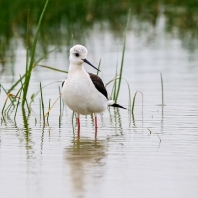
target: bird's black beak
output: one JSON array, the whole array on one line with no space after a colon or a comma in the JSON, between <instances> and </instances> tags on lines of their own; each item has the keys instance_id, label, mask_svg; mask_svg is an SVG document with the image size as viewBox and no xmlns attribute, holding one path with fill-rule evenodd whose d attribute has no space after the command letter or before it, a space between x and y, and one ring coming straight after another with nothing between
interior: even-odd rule
<instances>
[{"instance_id":1,"label":"bird's black beak","mask_svg":"<svg viewBox=\"0 0 198 198\"><path fill-rule=\"evenodd\" d=\"M91 66L95 69L99 71L101 71L99 69L94 66L86 59L82 59L83 61Z\"/></svg>"}]
</instances>

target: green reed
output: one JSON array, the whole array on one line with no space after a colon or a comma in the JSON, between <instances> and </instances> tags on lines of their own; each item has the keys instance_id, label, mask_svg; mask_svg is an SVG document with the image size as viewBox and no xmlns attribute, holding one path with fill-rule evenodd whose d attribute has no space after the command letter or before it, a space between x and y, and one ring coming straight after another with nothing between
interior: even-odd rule
<instances>
[{"instance_id":1,"label":"green reed","mask_svg":"<svg viewBox=\"0 0 198 198\"><path fill-rule=\"evenodd\" d=\"M41 108L42 110L41 103L41 98L39 98L39 109L40 121L41 124L41 117L42 112Z\"/></svg>"},{"instance_id":2,"label":"green reed","mask_svg":"<svg viewBox=\"0 0 198 198\"><path fill-rule=\"evenodd\" d=\"M31 103L35 102L34 101L34 100L40 92L40 87L39 90L31 95L31 98L29 106L31 106ZM59 83L63 81L54 81L56 82L52 82L47 84L43 86L42 85L42 90L47 87L55 83Z\"/></svg>"},{"instance_id":3,"label":"green reed","mask_svg":"<svg viewBox=\"0 0 198 198\"><path fill-rule=\"evenodd\" d=\"M160 73L161 83L162 97L162 106L164 106L164 94L163 81L162 73Z\"/></svg>"},{"instance_id":4,"label":"green reed","mask_svg":"<svg viewBox=\"0 0 198 198\"><path fill-rule=\"evenodd\" d=\"M28 72L28 68L29 56L29 52L28 45L29 47L28 42L28 37L29 39L28 35L29 21L29 8L28 10L27 25L26 29L27 27L26 32L26 65L25 74L29 73Z\"/></svg>"},{"instance_id":5,"label":"green reed","mask_svg":"<svg viewBox=\"0 0 198 198\"><path fill-rule=\"evenodd\" d=\"M122 55L120 69L119 75L118 86L117 85L116 89L114 89L115 94L115 98L114 99L116 103L119 95L121 84L123 70L124 62L125 53L126 45L126 36L128 28L129 21L131 13L131 9L129 9L129 12L127 22L125 31L123 44Z\"/></svg>"},{"instance_id":6,"label":"green reed","mask_svg":"<svg viewBox=\"0 0 198 198\"><path fill-rule=\"evenodd\" d=\"M48 0L47 0L44 7L42 12L37 26L35 35L32 48L30 59L30 63L29 60L29 56L28 39L29 35L28 31L29 21L29 9L28 12L27 22L26 37L26 63L25 74L22 76L20 76L20 79L16 81L8 91L7 93L5 90L7 97L2 110L2 113L7 110L9 111L10 108L15 104L12 102L16 100L11 99L11 95L13 98L17 98L19 93L20 93L21 96L21 88L23 91L22 107L24 108L25 103L30 114L30 109L28 105L27 98L27 94L32 71L35 66L35 64L39 64L37 63L43 58L41 58L36 62L34 63L35 52L38 38L38 36L42 20L48 3ZM21 87L18 91L16 95L11 94L11 92L21 81ZM5 106L8 99L9 98L11 102L11 103L5 111ZM18 107L19 102L18 100L17 107L15 113L15 118ZM24 83L22 82L23 80L24 78Z\"/></svg>"},{"instance_id":7,"label":"green reed","mask_svg":"<svg viewBox=\"0 0 198 198\"><path fill-rule=\"evenodd\" d=\"M31 73L34 68L34 67L39 66L48 69L54 70L54 71L67 73L67 71L60 70L49 66L42 65L38 65L38 64L43 57L41 57L38 61L34 62L34 60L38 36L41 25L42 20L48 3L48 0L47 0L44 7L38 23L31 53L30 58L30 62L29 59L28 38L28 22L27 23L26 45L26 73L22 76L20 76L20 79L9 89L9 93L11 91L21 82L21 87L18 92L17 96L19 93L20 97L23 92L22 107L26 104L29 111L29 107L27 101L27 94L29 86L31 75ZM115 78L110 82L114 82L113 91L113 97L116 103L118 98L120 91L121 84L123 79L122 77L124 64L125 53L126 45L126 36L131 12L129 9L129 12L125 31L123 45L121 62L120 66L119 73L117 76L118 66L117 64L116 69L116 73ZM40 106L40 116L42 113L43 117L43 121L45 121L44 108L43 96L42 91L44 87L42 87L40 82L40 89L39 91L41 95ZM125 80L127 84L128 88L129 96L128 109L131 110L131 93L129 83ZM132 113L134 110L135 99L132 104ZM14 118L15 116L16 118L16 114L18 107L19 103L19 99L17 105ZM100 69L101 63L101 59L100 59L98 67L98 69ZM33 100L37 94L33 94L32 96ZM61 114L61 99L60 101L60 116ZM74 115L72 115L72 120L73 122ZM29 21L29 13L28 15L28 19L27 21ZM60 92L60 86L59 88L59 94ZM9 98L11 101L12 103L12 99ZM49 115L49 113L47 118L48 120ZM98 76L98 72L97 70L97 74ZM4 109L5 108L3 108L2 113ZM50 101L49 104L50 106Z\"/></svg>"},{"instance_id":8,"label":"green reed","mask_svg":"<svg viewBox=\"0 0 198 198\"><path fill-rule=\"evenodd\" d=\"M59 85L59 93L60 99L59 97L60 101L60 104L59 102L60 108L59 107L60 110L60 117L63 117L61 116L62 114L62 103L61 90Z\"/></svg>"},{"instance_id":9,"label":"green reed","mask_svg":"<svg viewBox=\"0 0 198 198\"><path fill-rule=\"evenodd\" d=\"M37 60L34 64L33 69L37 66L41 66L40 67L52 70L59 72L68 73L68 72L63 70L59 70L59 69L48 66L42 65L38 65L38 64L42 59L46 57L46 55L47 55L55 51L57 48L54 49L50 51L46 54L45 54ZM20 77L11 87L8 91L8 93L12 93L11 92L24 78L25 76L25 74L21 76ZM27 61L27 58L26 59Z\"/></svg>"},{"instance_id":10,"label":"green reed","mask_svg":"<svg viewBox=\"0 0 198 198\"><path fill-rule=\"evenodd\" d=\"M14 106L10 103L6 109L5 112L8 114L11 109L12 106Z\"/></svg>"},{"instance_id":11,"label":"green reed","mask_svg":"<svg viewBox=\"0 0 198 198\"><path fill-rule=\"evenodd\" d=\"M23 87L24 83L22 82L25 77L25 73L23 76L20 76L19 80L16 81L8 91L7 93L5 90L6 95L8 95L10 100L12 104L13 105L14 105L13 101L9 95L8 93L9 93L20 83L21 83L21 87L20 88L15 96L17 97L19 92L20 92L22 88L23 91ZM37 66L43 67L44 68L53 70L58 72L69 73L66 71L61 70L48 66L40 65L36 65L48 54L53 52L58 48L56 48L50 51L46 54L37 60L34 65L33 68ZM30 106L36 96L40 91L40 89L35 95L34 92L31 96L31 100L29 105L28 106L27 97L25 100L26 105L29 113L30 113ZM5 101L3 109L2 108L2 113L6 110L4 110L7 100L6 98L6 101ZM43 88L42 86L42 89L47 86L51 84L56 83L57 82L51 82L53 83L49 83L49 84L44 86ZM17 104L17 108L18 110L18 106ZM22 100L24 100L23 98ZM26 58L27 60L27 57Z\"/></svg>"},{"instance_id":12,"label":"green reed","mask_svg":"<svg viewBox=\"0 0 198 198\"><path fill-rule=\"evenodd\" d=\"M6 95L7 96L2 109L2 114L6 113L4 112L5 110L6 104L8 100L9 99L11 103L11 105L14 105L14 102L12 98L10 93L6 91L6 90L1 84L1 87L5 93Z\"/></svg>"},{"instance_id":13,"label":"green reed","mask_svg":"<svg viewBox=\"0 0 198 198\"><path fill-rule=\"evenodd\" d=\"M98 65L98 69L96 75L98 76L99 72L98 70L100 70L101 62L101 57Z\"/></svg>"},{"instance_id":14,"label":"green reed","mask_svg":"<svg viewBox=\"0 0 198 198\"><path fill-rule=\"evenodd\" d=\"M47 115L47 122L49 126L49 115L50 111ZM49 99L48 108L49 109L50 109L50 105L51 99Z\"/></svg>"},{"instance_id":15,"label":"green reed","mask_svg":"<svg viewBox=\"0 0 198 198\"><path fill-rule=\"evenodd\" d=\"M72 111L72 119L71 117L72 121L72 125L74 128L75 124L75 113L76 112Z\"/></svg>"},{"instance_id":16,"label":"green reed","mask_svg":"<svg viewBox=\"0 0 198 198\"><path fill-rule=\"evenodd\" d=\"M27 107L28 111L29 114L30 112L30 108L27 101L27 98L21 100L25 100L25 103ZM21 88L23 91L24 83L22 81L21 77L20 75ZM17 94L18 94L18 93L17 92Z\"/></svg>"},{"instance_id":17,"label":"green reed","mask_svg":"<svg viewBox=\"0 0 198 198\"><path fill-rule=\"evenodd\" d=\"M142 96L142 117L143 117L143 93L139 91L136 91L134 95L131 107L131 113L134 119L134 114L135 102L137 94L138 93L140 93ZM142 119L143 119L143 118L142 118Z\"/></svg>"},{"instance_id":18,"label":"green reed","mask_svg":"<svg viewBox=\"0 0 198 198\"><path fill-rule=\"evenodd\" d=\"M40 88L41 102L41 107L43 118L43 123L45 121L45 117L43 116L45 116L44 109L44 105L43 96L41 82L40 84Z\"/></svg>"},{"instance_id":19,"label":"green reed","mask_svg":"<svg viewBox=\"0 0 198 198\"><path fill-rule=\"evenodd\" d=\"M131 111L132 115L134 115L134 111L135 101L137 93L137 90L134 95L132 104Z\"/></svg>"},{"instance_id":20,"label":"green reed","mask_svg":"<svg viewBox=\"0 0 198 198\"><path fill-rule=\"evenodd\" d=\"M31 76L31 73L34 66L35 51L36 49L37 42L40 29L42 20L47 6L49 0L47 0L44 6L42 13L41 13L39 21L37 26L35 35L32 48L30 59L30 63L29 64L26 68L25 80L24 84L23 93L23 98L24 100L22 102L22 107L24 107L25 101L26 97L27 99L27 94L30 80ZM28 46L27 48L27 55L28 53Z\"/></svg>"},{"instance_id":21,"label":"green reed","mask_svg":"<svg viewBox=\"0 0 198 198\"><path fill-rule=\"evenodd\" d=\"M19 104L21 99L19 98L21 98L22 90L21 88L20 90L19 97L17 103L14 116L14 120L16 120L16 116Z\"/></svg>"},{"instance_id":22,"label":"green reed","mask_svg":"<svg viewBox=\"0 0 198 198\"><path fill-rule=\"evenodd\" d=\"M37 65L35 66L39 66L43 68L49 69L55 71L64 73L68 73L68 71L62 70L52 67L44 65Z\"/></svg>"},{"instance_id":23,"label":"green reed","mask_svg":"<svg viewBox=\"0 0 198 198\"><path fill-rule=\"evenodd\" d=\"M21 76L22 77L18 79L11 87L8 91L8 93L12 93L10 92L13 91L16 86L22 81L20 80L23 80L25 76L25 74Z\"/></svg>"},{"instance_id":24,"label":"green reed","mask_svg":"<svg viewBox=\"0 0 198 198\"><path fill-rule=\"evenodd\" d=\"M117 84L117 80L118 76L117 72L118 68L118 61L116 64L116 71L115 75L113 88L111 94L113 96L113 100L115 100L116 96Z\"/></svg>"}]
</instances>

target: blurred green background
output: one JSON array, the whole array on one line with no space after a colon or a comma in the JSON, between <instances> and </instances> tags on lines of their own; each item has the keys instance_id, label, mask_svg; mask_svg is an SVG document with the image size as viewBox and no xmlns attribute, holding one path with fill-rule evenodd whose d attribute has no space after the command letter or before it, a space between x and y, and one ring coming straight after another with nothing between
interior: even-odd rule
<instances>
[{"instance_id":1,"label":"blurred green background","mask_svg":"<svg viewBox=\"0 0 198 198\"><path fill-rule=\"evenodd\" d=\"M39 40L39 43L45 51L49 45L61 46L73 42L80 42L87 35L94 25L99 24L101 31L108 28L112 33L114 35L122 37L126 24L129 8L131 8L131 19L130 28L133 28L135 23L136 25L133 31L137 31L138 34L146 33L147 29L141 27L143 23L149 23L154 29L159 21L159 17L162 16L165 18L165 31L172 36L176 35L192 50L197 46L198 30L198 0L166 0L162 1L158 0L118 0L120 1L109 0L50 0L42 22ZM29 31L29 44L31 47L32 40L35 32L35 28L37 24L45 2L44 0L17 0L13 1L9 0L0 0L0 60L4 60L7 51L14 50L14 44L11 45L13 39L22 39L25 47L25 42L27 26L28 11L29 9L29 23L28 27Z\"/></svg>"}]
</instances>

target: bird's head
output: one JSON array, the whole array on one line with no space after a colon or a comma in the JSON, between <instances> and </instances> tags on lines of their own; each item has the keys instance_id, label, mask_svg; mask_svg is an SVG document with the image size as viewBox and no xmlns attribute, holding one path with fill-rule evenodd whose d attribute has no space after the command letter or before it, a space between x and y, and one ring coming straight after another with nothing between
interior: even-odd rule
<instances>
[{"instance_id":1,"label":"bird's head","mask_svg":"<svg viewBox=\"0 0 198 198\"><path fill-rule=\"evenodd\" d=\"M70 56L69 58L71 63L77 65L82 65L84 62L88 64L97 70L99 71L101 70L99 70L94 66L86 59L88 52L88 50L83 46L78 44L78 45L73 46L70 50Z\"/></svg>"}]
</instances>

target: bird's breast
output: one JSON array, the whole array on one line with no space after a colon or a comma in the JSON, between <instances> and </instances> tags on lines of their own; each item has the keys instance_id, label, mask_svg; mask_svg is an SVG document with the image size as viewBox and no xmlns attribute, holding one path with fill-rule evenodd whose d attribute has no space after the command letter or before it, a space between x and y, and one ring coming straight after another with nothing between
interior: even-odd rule
<instances>
[{"instance_id":1,"label":"bird's breast","mask_svg":"<svg viewBox=\"0 0 198 198\"><path fill-rule=\"evenodd\" d=\"M74 111L84 115L90 114L96 112L101 112L105 110L107 105L107 99L96 89L89 76L87 73L75 73L74 75L70 75L65 82L62 91L62 96L64 101L68 107Z\"/></svg>"},{"instance_id":2,"label":"bird's breast","mask_svg":"<svg viewBox=\"0 0 198 198\"><path fill-rule=\"evenodd\" d=\"M90 88L90 84L88 80L82 76L77 75L73 75L72 77L67 79L64 84L63 89L63 94L66 99L67 100L78 101L87 100L90 96L90 92L89 94Z\"/></svg>"}]
</instances>

